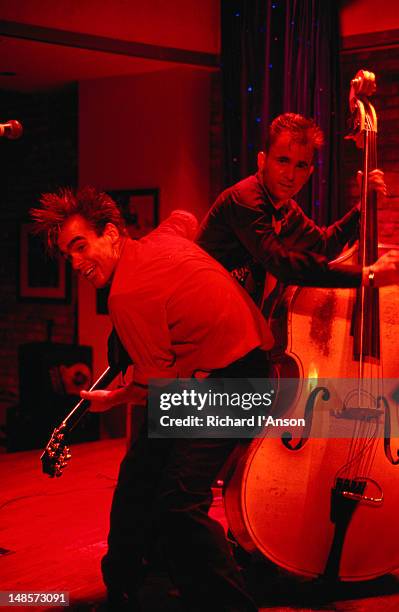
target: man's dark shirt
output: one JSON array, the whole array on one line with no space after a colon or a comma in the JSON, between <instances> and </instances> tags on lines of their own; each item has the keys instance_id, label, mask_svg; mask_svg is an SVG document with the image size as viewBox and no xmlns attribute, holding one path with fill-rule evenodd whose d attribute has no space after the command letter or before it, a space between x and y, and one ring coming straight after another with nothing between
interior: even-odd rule
<instances>
[{"instance_id":1,"label":"man's dark shirt","mask_svg":"<svg viewBox=\"0 0 399 612\"><path fill-rule=\"evenodd\" d=\"M303 286L336 287L355 287L361 285L361 266L336 265L332 270L327 263L336 257L341 251L346 243L357 234L359 219L359 212L355 207L339 221L326 228L321 228L308 218L294 200L290 200L278 210L274 207L258 175L252 175L226 190L219 196L201 225L197 237L198 244L230 271L241 281L249 269L254 280L254 287L251 293L256 301L260 301L266 269L285 284L293 284Z\"/></svg>"}]
</instances>

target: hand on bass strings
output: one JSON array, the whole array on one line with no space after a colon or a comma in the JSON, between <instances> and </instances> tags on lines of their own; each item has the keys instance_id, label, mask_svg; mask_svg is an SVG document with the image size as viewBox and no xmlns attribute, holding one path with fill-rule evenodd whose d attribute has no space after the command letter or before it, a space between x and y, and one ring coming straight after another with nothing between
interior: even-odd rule
<instances>
[{"instance_id":1,"label":"hand on bass strings","mask_svg":"<svg viewBox=\"0 0 399 612\"><path fill-rule=\"evenodd\" d=\"M368 173L368 192L376 192L378 198L385 198L387 194L387 187L385 181L384 172L379 169L375 169ZM358 170L356 178L360 193L361 192L362 186L363 172ZM360 202L357 206L360 207Z\"/></svg>"},{"instance_id":2,"label":"hand on bass strings","mask_svg":"<svg viewBox=\"0 0 399 612\"><path fill-rule=\"evenodd\" d=\"M365 286L376 287L380 287L399 284L399 250L390 250L379 258L375 263L370 266L363 268L363 275L362 284Z\"/></svg>"}]
</instances>

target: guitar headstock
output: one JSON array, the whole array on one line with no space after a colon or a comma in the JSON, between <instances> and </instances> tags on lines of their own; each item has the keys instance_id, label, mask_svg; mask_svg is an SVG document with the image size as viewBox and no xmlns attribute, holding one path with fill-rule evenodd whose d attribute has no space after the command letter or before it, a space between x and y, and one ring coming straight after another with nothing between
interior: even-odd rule
<instances>
[{"instance_id":1,"label":"guitar headstock","mask_svg":"<svg viewBox=\"0 0 399 612\"><path fill-rule=\"evenodd\" d=\"M63 470L71 456L69 447L66 445L65 434L65 430L66 426L63 422L59 427L55 429L46 447L41 456L42 468L43 473L47 474L51 477L61 477Z\"/></svg>"}]
</instances>

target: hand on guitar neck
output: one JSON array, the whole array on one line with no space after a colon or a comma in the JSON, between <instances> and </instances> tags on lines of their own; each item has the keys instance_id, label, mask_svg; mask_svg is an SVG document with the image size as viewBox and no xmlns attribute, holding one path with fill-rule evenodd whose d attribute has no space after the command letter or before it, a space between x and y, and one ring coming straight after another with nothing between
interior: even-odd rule
<instances>
[{"instance_id":1,"label":"hand on guitar neck","mask_svg":"<svg viewBox=\"0 0 399 612\"><path fill-rule=\"evenodd\" d=\"M146 405L148 394L148 389L146 384L139 384L135 381L130 383L116 389L110 390L97 390L81 391L80 396L91 403L89 410L92 412L99 413L107 411L115 406L128 403L133 403L136 405Z\"/></svg>"}]
</instances>

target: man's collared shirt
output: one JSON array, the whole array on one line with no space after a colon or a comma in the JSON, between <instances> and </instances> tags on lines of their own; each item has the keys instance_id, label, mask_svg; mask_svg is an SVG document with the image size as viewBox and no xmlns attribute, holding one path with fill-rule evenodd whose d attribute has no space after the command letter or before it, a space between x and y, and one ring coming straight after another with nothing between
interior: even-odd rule
<instances>
[{"instance_id":1,"label":"man's collared shirt","mask_svg":"<svg viewBox=\"0 0 399 612\"><path fill-rule=\"evenodd\" d=\"M110 316L121 341L134 363L134 379L137 383L146 384L149 378L162 378L189 377L224 367L242 357L257 347L271 349L273 338L260 312L242 288L233 280L225 269L195 244L177 234L171 222L167 220L143 239L136 241L126 240L113 279L108 302Z\"/></svg>"}]
</instances>

